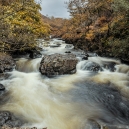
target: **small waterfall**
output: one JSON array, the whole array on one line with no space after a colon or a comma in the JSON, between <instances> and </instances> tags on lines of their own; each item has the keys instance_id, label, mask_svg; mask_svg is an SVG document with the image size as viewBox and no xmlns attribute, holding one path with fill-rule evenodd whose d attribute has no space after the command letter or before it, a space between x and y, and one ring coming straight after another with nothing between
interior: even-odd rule
<instances>
[{"instance_id":1,"label":"small waterfall","mask_svg":"<svg viewBox=\"0 0 129 129\"><path fill-rule=\"evenodd\" d=\"M16 62L16 67L17 65L16 69L19 71L28 73L31 72L38 72L39 71L39 67L41 59L42 58L33 59L29 59L21 58L23 59L18 59L20 60Z\"/></svg>"}]
</instances>

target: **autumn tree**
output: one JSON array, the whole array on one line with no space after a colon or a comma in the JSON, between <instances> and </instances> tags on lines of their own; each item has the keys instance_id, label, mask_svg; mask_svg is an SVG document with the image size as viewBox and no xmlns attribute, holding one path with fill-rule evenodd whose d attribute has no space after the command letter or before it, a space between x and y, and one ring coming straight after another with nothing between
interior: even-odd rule
<instances>
[{"instance_id":1,"label":"autumn tree","mask_svg":"<svg viewBox=\"0 0 129 129\"><path fill-rule=\"evenodd\" d=\"M79 48L84 50L87 51L95 51L101 55L107 56L111 56L123 59L125 60L125 57L128 61L129 59L129 51L128 53L129 47L129 5L129 1L127 0L69 0L69 2L66 2L69 13L70 11L71 18L65 21L63 25L60 30L60 34L61 38L68 41L70 43L72 42L75 46L75 48Z\"/></svg>"},{"instance_id":2,"label":"autumn tree","mask_svg":"<svg viewBox=\"0 0 129 129\"><path fill-rule=\"evenodd\" d=\"M38 48L37 45L37 43L35 39L39 38L43 38L48 37L50 32L50 28L48 24L47 24L42 21L41 14L39 13L40 7L40 5L35 3L34 0L7 0L5 1L1 0L0 3L0 9L1 7L0 14L0 40L1 38L0 45L0 51L11 52L18 51L22 51L34 49Z\"/></svg>"}]
</instances>

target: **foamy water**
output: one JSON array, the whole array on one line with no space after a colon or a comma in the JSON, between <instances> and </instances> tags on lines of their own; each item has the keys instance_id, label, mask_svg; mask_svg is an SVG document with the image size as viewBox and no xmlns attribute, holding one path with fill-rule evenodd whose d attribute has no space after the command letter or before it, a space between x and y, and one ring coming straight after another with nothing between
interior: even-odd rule
<instances>
[{"instance_id":1,"label":"foamy water","mask_svg":"<svg viewBox=\"0 0 129 129\"><path fill-rule=\"evenodd\" d=\"M65 75L57 76L53 78L49 78L40 74L39 71L39 66L41 58L31 60L22 58L17 61L17 69L9 73L10 77L6 80L0 81L6 88L9 93L9 101L0 107L0 110L6 110L11 112L28 122L22 126L25 127L36 127L40 128L47 127L47 129L92 129L91 126L93 125L89 125L89 120L94 120L101 125L120 126L128 126L129 122L129 101L128 103L129 95L129 74L129 67L126 65L120 63L120 61L116 60L99 57L90 57L88 61L82 61L79 61L77 65L77 72L72 75ZM89 61L97 63L102 67L103 71L93 72L85 69L88 62ZM104 67L103 66L111 62L115 62L116 71L112 72ZM48 51L48 54L57 52L60 47L58 48L50 48ZM66 50L64 42L61 47L61 53Z\"/></svg>"}]
</instances>

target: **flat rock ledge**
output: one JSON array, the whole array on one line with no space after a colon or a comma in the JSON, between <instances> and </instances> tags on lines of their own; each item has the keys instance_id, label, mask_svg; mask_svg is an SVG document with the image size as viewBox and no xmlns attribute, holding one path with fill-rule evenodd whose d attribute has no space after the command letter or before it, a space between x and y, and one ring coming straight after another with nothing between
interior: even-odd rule
<instances>
[{"instance_id":1,"label":"flat rock ledge","mask_svg":"<svg viewBox=\"0 0 129 129\"><path fill-rule=\"evenodd\" d=\"M2 73L8 71L12 71L14 69L15 65L15 63L13 59L10 55L3 53L0 52L0 73Z\"/></svg>"},{"instance_id":2,"label":"flat rock ledge","mask_svg":"<svg viewBox=\"0 0 129 129\"><path fill-rule=\"evenodd\" d=\"M77 60L76 55L69 53L70 54L62 55L64 54L59 54L45 55L42 59L40 64L39 71L40 71L42 75L47 75L45 76L51 77L57 75L69 74L73 74L76 73L76 65L78 61L78 58Z\"/></svg>"}]
</instances>

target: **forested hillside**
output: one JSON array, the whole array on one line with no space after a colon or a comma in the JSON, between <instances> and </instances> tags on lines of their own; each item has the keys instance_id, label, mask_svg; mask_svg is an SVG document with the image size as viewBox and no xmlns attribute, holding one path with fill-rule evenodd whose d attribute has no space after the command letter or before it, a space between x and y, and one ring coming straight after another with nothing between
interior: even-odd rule
<instances>
[{"instance_id":1,"label":"forested hillside","mask_svg":"<svg viewBox=\"0 0 129 129\"><path fill-rule=\"evenodd\" d=\"M65 21L65 22L59 32L53 35L56 37L60 37L70 43L74 43L75 46L86 51L95 51L101 55L115 57L121 58L123 60L127 60L129 61L129 13L129 1L127 0L70 0L70 1L66 3L68 7L68 11L70 12L71 18Z\"/></svg>"},{"instance_id":2,"label":"forested hillside","mask_svg":"<svg viewBox=\"0 0 129 129\"><path fill-rule=\"evenodd\" d=\"M49 25L43 22L41 14L39 12L40 8L41 9L39 4L35 3L35 1L33 0L0 0L0 51L3 52L7 52L24 51L33 49L37 49L36 48L37 43L36 43L35 39L40 38L44 38L48 37L50 32L50 28Z\"/></svg>"},{"instance_id":3,"label":"forested hillside","mask_svg":"<svg viewBox=\"0 0 129 129\"><path fill-rule=\"evenodd\" d=\"M62 28L67 20L68 19L58 18L53 17L55 16L49 17L42 15L43 21L48 24L50 25L51 35L53 38L56 37L62 37L61 33L62 34L61 30L62 32Z\"/></svg>"}]
</instances>

